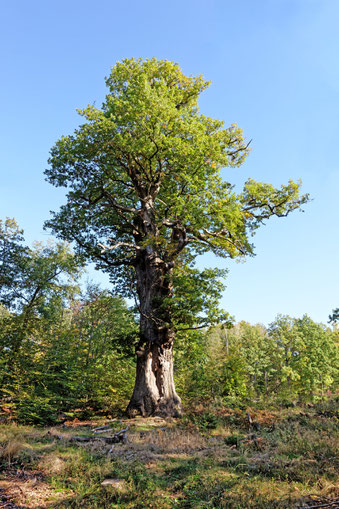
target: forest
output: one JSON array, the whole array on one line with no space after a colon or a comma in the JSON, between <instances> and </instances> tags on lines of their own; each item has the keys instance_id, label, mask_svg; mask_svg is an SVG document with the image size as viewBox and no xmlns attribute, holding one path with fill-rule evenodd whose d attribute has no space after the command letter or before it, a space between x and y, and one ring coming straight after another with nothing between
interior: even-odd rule
<instances>
[{"instance_id":1,"label":"forest","mask_svg":"<svg viewBox=\"0 0 339 509\"><path fill-rule=\"evenodd\" d=\"M0 223L1 257L1 363L0 370L2 416L24 424L51 424L66 418L86 418L96 415L123 414L133 390L136 369L135 350L138 346L138 319L136 310L128 307L125 300L93 283L81 284L84 268L66 243L58 243L46 245L36 244L31 248L25 245L22 231L13 219L8 218ZM174 368L177 389L186 406L191 401L218 401L231 405L250 405L254 401L289 405L322 401L338 389L338 366L337 349L339 332L336 327L316 323L308 316L297 318L279 315L267 328L260 324L233 323L229 316L226 322L199 329L177 332Z\"/></svg>"},{"instance_id":2,"label":"forest","mask_svg":"<svg viewBox=\"0 0 339 509\"><path fill-rule=\"evenodd\" d=\"M132 58L116 63L106 81L108 91L102 109L91 106L78 112L86 120L72 135L61 137L51 149L46 179L53 186L67 188L66 203L44 223L58 240L27 245L21 226L11 217L0 219L0 499L5 507L113 507L204 508L337 507L339 492L336 475L338 400L338 309L333 311L327 324L317 323L309 316L293 317L280 314L267 326L236 320L220 306L228 270L200 267L200 256L209 252L222 259L244 259L255 254L251 238L272 217L283 218L306 205L310 196L300 194L301 183L290 180L279 188L248 178L241 193L236 190L223 170L242 165L251 147L236 124L225 129L223 122L200 114L197 98L210 84L201 76L186 76L177 64L165 60ZM89 261L110 276L110 289L84 278Z\"/></svg>"}]
</instances>

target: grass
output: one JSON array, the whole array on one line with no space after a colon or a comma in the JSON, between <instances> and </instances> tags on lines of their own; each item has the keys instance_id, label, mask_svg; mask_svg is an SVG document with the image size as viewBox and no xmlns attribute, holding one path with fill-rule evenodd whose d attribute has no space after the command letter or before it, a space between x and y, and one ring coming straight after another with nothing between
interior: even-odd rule
<instances>
[{"instance_id":1,"label":"grass","mask_svg":"<svg viewBox=\"0 0 339 509\"><path fill-rule=\"evenodd\" d=\"M336 402L332 401L313 406L275 410L261 409L250 409L251 417L260 424L260 431L250 429L245 411L221 407L191 407L185 418L177 421L165 421L158 418L150 419L115 420L111 423L114 431L130 425L127 444L115 444L112 452L108 452L111 446L97 442L76 445L67 439L72 436L90 433L91 427L102 424L99 420L91 424L78 422L68 427L38 428L9 425L0 425L0 501L12 508L151 508L164 509L199 508L260 509L306 507L330 503L339 497L338 473L338 422Z\"/></svg>"}]
</instances>

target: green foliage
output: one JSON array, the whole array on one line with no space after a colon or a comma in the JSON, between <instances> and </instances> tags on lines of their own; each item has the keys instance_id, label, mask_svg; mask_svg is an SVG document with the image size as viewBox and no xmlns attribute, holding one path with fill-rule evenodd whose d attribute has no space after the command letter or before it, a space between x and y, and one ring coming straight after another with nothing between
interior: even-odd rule
<instances>
[{"instance_id":1,"label":"green foliage","mask_svg":"<svg viewBox=\"0 0 339 509\"><path fill-rule=\"evenodd\" d=\"M253 248L248 237L271 216L284 216L308 201L308 196L299 196L299 185L291 181L279 189L249 179L242 194L236 194L231 183L220 174L223 168L240 166L249 152L241 130L235 125L225 128L223 122L201 114L198 105L199 96L210 84L201 76L185 76L178 64L165 60L150 59L146 60L130 58L117 63L106 80L108 93L101 109L90 106L78 112L86 121L72 135L62 137L51 150L50 167L45 173L49 182L56 186L68 187L67 202L45 225L64 240L75 241L77 250L110 274L117 291L124 295L130 295L136 284L135 268L139 259L137 255L151 249L167 267L166 277L172 278L174 293L173 322L181 302L188 297L181 319L192 321L188 308L199 312L203 291L209 292L208 277L220 277L215 273L204 272L199 279L197 271L192 268L196 255L212 251L218 256L235 258L253 254ZM193 291L187 292L188 277L192 282ZM211 303L213 308L215 300L212 292Z\"/></svg>"},{"instance_id":2,"label":"green foliage","mask_svg":"<svg viewBox=\"0 0 339 509\"><path fill-rule=\"evenodd\" d=\"M24 394L22 393L16 394L16 398L17 402L15 408L15 418L20 422L28 424L34 424L43 425L47 423L52 423L58 421L58 401L53 400L53 395L49 394L42 396L36 395L33 390L30 394Z\"/></svg>"},{"instance_id":3,"label":"green foliage","mask_svg":"<svg viewBox=\"0 0 339 509\"><path fill-rule=\"evenodd\" d=\"M176 350L174 356L174 363L176 384L178 391L183 398L196 397L204 397L206 393L210 393L210 389L206 382L206 371L205 369L208 358L206 350L208 344L206 335L200 330L188 330L179 332L176 341Z\"/></svg>"},{"instance_id":4,"label":"green foliage","mask_svg":"<svg viewBox=\"0 0 339 509\"><path fill-rule=\"evenodd\" d=\"M16 258L12 257L11 262L16 281L2 286L3 302L12 302L10 307L0 306L0 399L4 413L22 422L42 424L56 420L61 411L79 408L91 412L104 410L109 411L126 400L132 388L134 369L133 354L137 336L137 329L134 317L121 297L114 296L93 285L81 296L78 283L83 267L66 244L47 245L35 244L33 249L21 246ZM7 229L15 222L7 222ZM3 246L8 241L3 238ZM20 244L24 241L20 235Z\"/></svg>"},{"instance_id":5,"label":"green foliage","mask_svg":"<svg viewBox=\"0 0 339 509\"><path fill-rule=\"evenodd\" d=\"M199 328L231 319L227 313L220 309L219 304L225 286L222 281L227 276L227 271L219 269L207 269L201 270L191 267L187 264L180 264L175 268L172 278L172 283L174 288L173 295L169 298L164 299L163 305L170 307L172 319L177 331L193 328Z\"/></svg>"},{"instance_id":6,"label":"green foliage","mask_svg":"<svg viewBox=\"0 0 339 509\"><path fill-rule=\"evenodd\" d=\"M339 308L337 308L332 311L333 314L331 315L329 315L329 322L331 322L335 324L338 322L339 318Z\"/></svg>"},{"instance_id":7,"label":"green foliage","mask_svg":"<svg viewBox=\"0 0 339 509\"><path fill-rule=\"evenodd\" d=\"M286 316L278 316L267 330L261 325L251 325L243 321L230 328L217 327L207 332L191 334L189 340L178 343L179 351L175 358L176 373L179 393L185 399L207 400L219 399L231 405L245 403L249 404L253 399L266 401L268 399L286 404L292 404L296 399L307 401L327 398L328 391L335 391L338 386L338 341L337 332L321 324L314 323L308 316L296 320Z\"/></svg>"},{"instance_id":8,"label":"green foliage","mask_svg":"<svg viewBox=\"0 0 339 509\"><path fill-rule=\"evenodd\" d=\"M195 415L191 417L191 421L196 425L199 430L204 431L215 429L216 429L219 423L219 420L217 416L212 412L208 411L204 411L204 412Z\"/></svg>"},{"instance_id":9,"label":"green foliage","mask_svg":"<svg viewBox=\"0 0 339 509\"><path fill-rule=\"evenodd\" d=\"M227 396L236 397L240 399L248 394L248 386L246 382L248 381L248 366L242 357L233 354L228 356L225 360L222 365L221 375L218 381L219 383L219 391L221 396Z\"/></svg>"},{"instance_id":10,"label":"green foliage","mask_svg":"<svg viewBox=\"0 0 339 509\"><path fill-rule=\"evenodd\" d=\"M273 342L274 349L273 354L276 364L275 368L281 391L284 387L290 398L294 394L304 397L314 397L322 394L333 385L338 378L338 354L335 333L321 324L317 324L306 315L301 319L292 319L286 316L280 316L270 325L269 334Z\"/></svg>"},{"instance_id":11,"label":"green foliage","mask_svg":"<svg viewBox=\"0 0 339 509\"><path fill-rule=\"evenodd\" d=\"M3 399L12 402L12 413L20 422L35 423L54 422L63 410L79 409L73 416L85 415L84 410L92 414L96 412L107 412L126 403L133 386L135 366L131 356L131 338L135 340L136 326L133 316L128 310L122 299L97 290L94 297L92 292L82 300L73 300L57 314L55 308L53 316L42 316L35 320L35 327L29 330L29 338L19 330L22 338L22 346L15 355L5 350L5 359L12 359L12 368L7 364L2 374L4 382L2 389ZM18 331L14 329L13 337L15 341Z\"/></svg>"},{"instance_id":12,"label":"green foliage","mask_svg":"<svg viewBox=\"0 0 339 509\"><path fill-rule=\"evenodd\" d=\"M19 227L14 219L6 218L6 220L0 220L0 302L9 306L17 296L17 288L20 283L20 273L27 253L27 249L23 244L23 232Z\"/></svg>"},{"instance_id":13,"label":"green foliage","mask_svg":"<svg viewBox=\"0 0 339 509\"><path fill-rule=\"evenodd\" d=\"M96 263L97 268L108 272L118 294L135 298L140 315L140 341L172 345L173 332L204 327L221 321L231 323L230 317L217 308L223 286L219 279L225 275L224 271L207 269L199 272L194 265L197 256L209 252L224 258L241 258L254 253L250 238L261 225L272 216L284 217L308 201L308 195L299 195L300 183L289 182L278 190L271 185L248 179L241 194L237 194L223 169L241 166L249 152L249 144L245 142L242 131L235 124L225 129L224 123L201 114L198 105L199 96L210 84L201 76L186 76L177 64L164 60L130 58L117 63L106 80L108 91L101 109L91 106L79 111L85 122L71 135L61 137L51 150L48 168L45 172L48 181L54 186L67 188L67 203L44 224L63 240L75 243L78 254ZM244 389L241 362L234 360L222 378L227 392L242 393ZM141 401L132 403L141 408ZM198 371L193 370L192 381ZM229 377L232 368L235 376Z\"/></svg>"}]
</instances>

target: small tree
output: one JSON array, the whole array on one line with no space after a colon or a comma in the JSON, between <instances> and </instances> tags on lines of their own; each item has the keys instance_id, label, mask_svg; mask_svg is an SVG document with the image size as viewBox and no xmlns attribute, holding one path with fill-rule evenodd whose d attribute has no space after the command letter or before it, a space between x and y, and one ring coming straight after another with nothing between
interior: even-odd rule
<instances>
[{"instance_id":1,"label":"small tree","mask_svg":"<svg viewBox=\"0 0 339 509\"><path fill-rule=\"evenodd\" d=\"M300 378L299 368L300 358L300 353L304 347L303 337L295 326L295 319L285 315L278 315L275 320L269 326L268 330L269 338L274 341L269 342L272 366L274 371L276 384L280 392L284 389L285 395L289 400L296 395Z\"/></svg>"},{"instance_id":2,"label":"small tree","mask_svg":"<svg viewBox=\"0 0 339 509\"><path fill-rule=\"evenodd\" d=\"M335 386L338 380L339 367L338 360L338 349L336 343L336 334L323 324L315 323L309 316L305 315L300 319L295 320L295 327L303 341L303 348L300 352L299 370L300 376L300 387L299 392L307 396L313 397L318 393L323 394L323 391Z\"/></svg>"},{"instance_id":3,"label":"small tree","mask_svg":"<svg viewBox=\"0 0 339 509\"><path fill-rule=\"evenodd\" d=\"M13 301L17 299L18 295L18 286L20 286L20 274L23 266L23 262L26 257L28 248L23 245L24 240L23 235L23 230L20 229L14 218L7 218L4 220L0 220L0 302L4 304L8 307L13 305Z\"/></svg>"},{"instance_id":4,"label":"small tree","mask_svg":"<svg viewBox=\"0 0 339 509\"><path fill-rule=\"evenodd\" d=\"M140 315L140 339L137 350L137 371L135 387L128 409L128 413L177 415L181 413L181 404L174 387L172 353L176 327L173 307L180 279L177 275L191 268L197 255L211 251L218 256L235 258L253 254L253 248L248 237L271 216L285 216L307 201L307 196L299 197L299 185L291 181L280 189L249 179L240 195L235 193L231 184L219 175L222 168L240 166L249 150L240 129L235 125L225 129L222 122L199 114L198 97L210 84L200 76L194 77L183 74L178 65L165 60L136 60L131 58L116 64L106 82L109 91L101 109L90 106L79 112L87 120L72 136L62 137L51 150L50 167L46 172L47 180L54 185L68 187L68 201L45 225L62 238L76 243L77 249L100 268L110 273L117 290L124 294L134 294ZM206 273L200 282L202 289L210 277Z\"/></svg>"}]
</instances>

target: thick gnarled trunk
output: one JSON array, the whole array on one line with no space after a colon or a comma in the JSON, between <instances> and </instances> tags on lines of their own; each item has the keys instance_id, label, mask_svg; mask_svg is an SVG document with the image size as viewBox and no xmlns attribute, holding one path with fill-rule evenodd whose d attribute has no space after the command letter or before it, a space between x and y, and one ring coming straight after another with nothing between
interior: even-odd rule
<instances>
[{"instance_id":1,"label":"thick gnarled trunk","mask_svg":"<svg viewBox=\"0 0 339 509\"><path fill-rule=\"evenodd\" d=\"M164 346L154 343L147 343L142 351L138 352L136 380L133 394L130 402L127 408L127 414L132 417L140 413L142 416L159 415L165 417L180 417L182 412L181 401L175 390L173 376L173 361L172 344Z\"/></svg>"},{"instance_id":2,"label":"thick gnarled trunk","mask_svg":"<svg viewBox=\"0 0 339 509\"><path fill-rule=\"evenodd\" d=\"M181 401L175 390L173 375L173 350L174 332L171 328L167 299L171 298L170 269L166 263L162 261L152 249L140 254L136 267L137 285L140 310L140 339L137 351L137 360L136 381L132 397L126 411L129 416L140 414L144 416L156 415L178 417L182 412Z\"/></svg>"}]
</instances>

